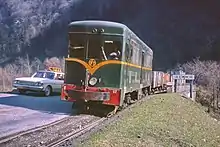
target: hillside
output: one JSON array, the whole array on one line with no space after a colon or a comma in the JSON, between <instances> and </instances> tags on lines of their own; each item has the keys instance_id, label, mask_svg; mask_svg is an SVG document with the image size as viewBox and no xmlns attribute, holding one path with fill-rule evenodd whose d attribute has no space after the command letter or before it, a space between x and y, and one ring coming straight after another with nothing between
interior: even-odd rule
<instances>
[{"instance_id":1,"label":"hillside","mask_svg":"<svg viewBox=\"0 0 220 147\"><path fill-rule=\"evenodd\" d=\"M28 53L31 58L37 57L43 60L45 57L60 56L66 56L67 38L66 32L68 23L75 20L94 19L110 20L124 23L129 27L154 50L155 59L154 64L156 69L163 69L170 68L178 62L184 62L200 55L202 59L207 59L220 60L218 54L220 53L219 46L220 30L219 11L218 7L220 2L216 0L211 2L205 1L177 1L169 0L164 2L145 0L137 0L133 2L123 0L119 1L115 0L96 0L92 1L84 0L49 0L45 1L39 0L9 0L5 1L1 0L0 3L0 60L0 65L14 60L14 57L25 55L24 53Z\"/></svg>"},{"instance_id":2,"label":"hillside","mask_svg":"<svg viewBox=\"0 0 220 147\"><path fill-rule=\"evenodd\" d=\"M129 110L126 111L120 119L116 122L109 125L82 142L77 146L94 146L99 147L106 146L104 147L117 146L160 146L185 146L189 147L196 146L202 147L217 146L220 144L220 123L216 120L210 117L208 113L205 112L202 106L187 99L182 98L176 94L162 94L158 95L154 95L150 100L147 100Z\"/></svg>"}]
</instances>

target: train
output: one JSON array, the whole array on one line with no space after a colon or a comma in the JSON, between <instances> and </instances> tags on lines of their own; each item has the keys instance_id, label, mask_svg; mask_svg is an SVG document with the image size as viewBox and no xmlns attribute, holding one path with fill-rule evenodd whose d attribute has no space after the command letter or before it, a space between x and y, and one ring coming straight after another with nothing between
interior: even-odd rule
<instances>
[{"instance_id":1,"label":"train","mask_svg":"<svg viewBox=\"0 0 220 147\"><path fill-rule=\"evenodd\" d=\"M158 91L166 91L168 82L170 81L170 74L162 71L152 71L153 53L151 48L147 45L130 29L124 24L116 22L96 20L85 20L83 21L77 21L71 22L68 26L68 54L65 60L65 72L64 83L61 90L61 100L71 102L73 103L73 107L79 112L101 110L107 116L111 116L120 110L137 101L145 96L152 94Z\"/></svg>"}]
</instances>

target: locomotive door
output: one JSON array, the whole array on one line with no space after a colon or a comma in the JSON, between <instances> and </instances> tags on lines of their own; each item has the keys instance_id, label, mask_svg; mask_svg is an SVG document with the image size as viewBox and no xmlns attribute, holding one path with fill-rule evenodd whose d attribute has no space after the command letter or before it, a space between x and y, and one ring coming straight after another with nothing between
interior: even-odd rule
<instances>
[{"instance_id":1,"label":"locomotive door","mask_svg":"<svg viewBox=\"0 0 220 147\"><path fill-rule=\"evenodd\" d=\"M103 60L102 57L101 51L104 45L103 38L101 35L89 35L87 36L88 40L87 38L86 56L86 60L88 63L90 67L94 67L95 65L99 63ZM88 70L86 70L85 79L85 86L91 86L88 81L90 80L91 76L91 75ZM94 84L93 86L95 86Z\"/></svg>"},{"instance_id":2,"label":"locomotive door","mask_svg":"<svg viewBox=\"0 0 220 147\"><path fill-rule=\"evenodd\" d=\"M84 34L70 33L69 34L69 39L68 54L68 58L76 58L84 61L86 56L87 46L87 40L85 35ZM67 60L66 62L65 60L65 83L68 84L73 84L77 86L81 86L85 84L84 81L86 72L84 66L76 62L72 62L71 60ZM77 72L74 71L78 70L77 71Z\"/></svg>"},{"instance_id":3,"label":"locomotive door","mask_svg":"<svg viewBox=\"0 0 220 147\"><path fill-rule=\"evenodd\" d=\"M142 53L141 60L141 69L140 80L140 84L143 84L144 78L144 76L145 78L143 69L144 65L145 57L145 53L143 50L142 52L141 55Z\"/></svg>"}]
</instances>

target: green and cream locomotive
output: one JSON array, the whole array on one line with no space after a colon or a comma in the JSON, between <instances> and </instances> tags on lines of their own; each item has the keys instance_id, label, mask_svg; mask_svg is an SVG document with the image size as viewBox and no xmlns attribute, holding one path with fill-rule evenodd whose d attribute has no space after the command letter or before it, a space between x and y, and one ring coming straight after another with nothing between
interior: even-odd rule
<instances>
[{"instance_id":1,"label":"green and cream locomotive","mask_svg":"<svg viewBox=\"0 0 220 147\"><path fill-rule=\"evenodd\" d=\"M68 49L68 55L65 61L65 79L62 87L61 100L73 102L74 105L79 109L83 109L87 110L95 108L101 108L103 107L112 109L111 113L106 115L113 115L118 109L126 106L139 99L144 95L146 95L150 92L152 80L152 69L153 51L126 26L120 23L105 21L96 21L88 20L86 21L77 21L69 24L68 35L69 44Z\"/></svg>"}]
</instances>

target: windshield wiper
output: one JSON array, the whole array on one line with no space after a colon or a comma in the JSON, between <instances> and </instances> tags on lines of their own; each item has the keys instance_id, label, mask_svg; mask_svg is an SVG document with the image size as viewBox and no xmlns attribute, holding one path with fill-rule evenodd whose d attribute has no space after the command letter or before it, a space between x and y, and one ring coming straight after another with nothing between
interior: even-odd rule
<instances>
[{"instance_id":1,"label":"windshield wiper","mask_svg":"<svg viewBox=\"0 0 220 147\"><path fill-rule=\"evenodd\" d=\"M83 46L73 46L69 45L69 48L76 49L83 49L85 47Z\"/></svg>"},{"instance_id":2,"label":"windshield wiper","mask_svg":"<svg viewBox=\"0 0 220 147\"><path fill-rule=\"evenodd\" d=\"M104 48L105 47L101 46L102 55L103 55L105 60L107 60L107 57L105 53Z\"/></svg>"}]
</instances>

